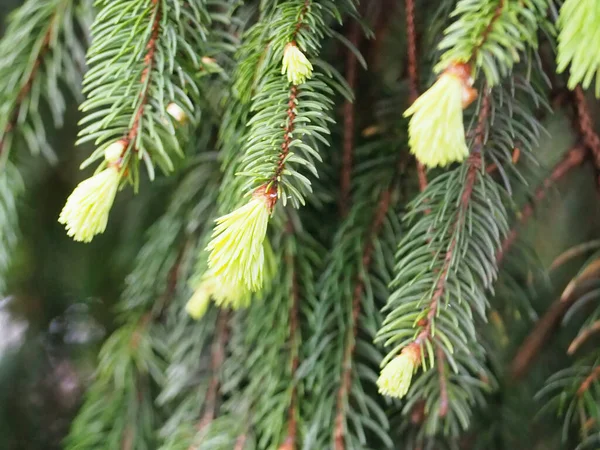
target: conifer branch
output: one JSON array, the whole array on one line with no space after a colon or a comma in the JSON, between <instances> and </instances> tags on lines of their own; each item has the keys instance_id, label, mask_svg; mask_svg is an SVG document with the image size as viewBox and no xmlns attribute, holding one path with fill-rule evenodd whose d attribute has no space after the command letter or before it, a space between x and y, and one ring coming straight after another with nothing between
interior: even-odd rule
<instances>
[{"instance_id":1,"label":"conifer branch","mask_svg":"<svg viewBox=\"0 0 600 450\"><path fill-rule=\"evenodd\" d=\"M479 53L488 40L488 38L496 23L502 15L507 0L499 0L498 5L489 20L489 22L482 34L479 40L476 44L471 54L471 58L468 62L472 64L476 62Z\"/></svg>"},{"instance_id":2,"label":"conifer branch","mask_svg":"<svg viewBox=\"0 0 600 450\"><path fill-rule=\"evenodd\" d=\"M364 287L363 273L359 273L355 282L352 300L352 309L351 320L348 328L342 365L343 371L341 377L341 381L337 396L334 435L333 433L335 450L343 450L346 448L345 441L345 419L347 398L351 387L352 367L352 359L354 355L358 330L358 321L360 313L361 303ZM380 231L390 207L391 196L394 189L395 188L391 187L381 193L369 234L363 248L362 263L365 272L369 271L371 264L373 249L373 241Z\"/></svg>"},{"instance_id":3,"label":"conifer branch","mask_svg":"<svg viewBox=\"0 0 600 450\"><path fill-rule=\"evenodd\" d=\"M225 360L226 347L229 333L228 329L229 313L226 311L220 311L218 316L215 334L211 352L211 360L210 367L211 375L207 391L205 395L205 399L204 412L198 426L200 432L210 425L216 416L219 393L220 381L220 375L221 369Z\"/></svg>"},{"instance_id":4,"label":"conifer branch","mask_svg":"<svg viewBox=\"0 0 600 450\"><path fill-rule=\"evenodd\" d=\"M46 134L38 108L41 99L49 109L56 127L61 127L66 104L62 91L62 82L76 97L80 96L79 87L82 71L80 58L84 51L83 44L75 38L79 27L87 25L82 17L84 12L91 6L86 0L53 0L45 2L30 0L22 5L13 16L5 35L0 43L0 77L6 81L0 88L0 154L5 162L16 138L21 139L33 154L43 152L47 158L55 158L46 138Z\"/></svg>"},{"instance_id":5,"label":"conifer branch","mask_svg":"<svg viewBox=\"0 0 600 450\"><path fill-rule=\"evenodd\" d=\"M581 397L585 394L594 382L600 379L600 366L596 366L590 373L581 384L577 391L577 395Z\"/></svg>"},{"instance_id":6,"label":"conifer branch","mask_svg":"<svg viewBox=\"0 0 600 450\"><path fill-rule=\"evenodd\" d=\"M586 148L582 146L576 146L568 151L564 158L553 168L551 173L543 182L533 195L533 200L523 207L518 215L518 224L513 227L503 241L501 248L497 251L496 258L500 265L506 253L514 243L518 237L519 229L534 213L534 202L539 202L545 198L549 189L557 182L573 169L581 165L585 159L587 152Z\"/></svg>"},{"instance_id":7,"label":"conifer branch","mask_svg":"<svg viewBox=\"0 0 600 450\"><path fill-rule=\"evenodd\" d=\"M409 102L412 104L419 96L419 80L418 69L417 46L417 40L415 22L415 13L414 0L405 0L406 31L407 37L408 70L409 80ZM426 189L427 183L426 167L421 162L417 161L417 168L420 192Z\"/></svg>"},{"instance_id":8,"label":"conifer branch","mask_svg":"<svg viewBox=\"0 0 600 450\"><path fill-rule=\"evenodd\" d=\"M293 384L291 389L290 400L290 404L288 412L288 427L287 436L284 442L283 450L294 450L297 448L298 430L298 422L297 418L298 410L298 393L296 377L300 361L299 351L301 342L299 309L300 307L300 290L298 278L299 276L293 256L288 254L286 257L287 264L293 266L291 277L291 305L289 313L289 325L290 363L290 378ZM293 225L291 221L288 224L288 232L293 232Z\"/></svg>"},{"instance_id":9,"label":"conifer branch","mask_svg":"<svg viewBox=\"0 0 600 450\"><path fill-rule=\"evenodd\" d=\"M585 95L583 89L578 85L574 90L574 99L578 120L579 129L585 145L591 152L593 159L598 179L597 182L600 187L600 138L594 129L594 126L589 109L586 103Z\"/></svg>"},{"instance_id":10,"label":"conifer branch","mask_svg":"<svg viewBox=\"0 0 600 450\"><path fill-rule=\"evenodd\" d=\"M137 142L140 130L139 130L144 110L148 102L152 78L152 73L155 63L155 57L157 42L159 38L161 15L161 5L158 0L150 0L153 8L151 26L151 34L146 47L146 53L143 58L143 67L140 80L141 89L139 95L139 99L137 108L134 113L132 122L127 136L126 147L131 143ZM133 151L137 151L135 146Z\"/></svg>"},{"instance_id":11,"label":"conifer branch","mask_svg":"<svg viewBox=\"0 0 600 450\"><path fill-rule=\"evenodd\" d=\"M568 347L567 354L572 355L577 351L580 347L584 343L593 335L600 332L600 321L595 321L595 322L578 334Z\"/></svg>"},{"instance_id":12,"label":"conifer branch","mask_svg":"<svg viewBox=\"0 0 600 450\"><path fill-rule=\"evenodd\" d=\"M342 218L347 215L350 203L351 179L355 141L355 102L351 99L346 99L343 106L344 125L343 150L339 208ZM349 88L356 93L356 89L358 74L358 59L352 50L348 49L346 55L346 72L345 77ZM358 49L360 43L361 31L358 22L353 22L350 26L349 35L348 39L352 46Z\"/></svg>"}]
</instances>

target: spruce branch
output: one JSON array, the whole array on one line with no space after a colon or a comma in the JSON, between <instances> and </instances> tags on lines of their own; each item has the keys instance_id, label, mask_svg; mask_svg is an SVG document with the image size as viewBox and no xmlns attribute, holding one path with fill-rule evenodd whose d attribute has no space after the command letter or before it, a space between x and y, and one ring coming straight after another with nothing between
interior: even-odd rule
<instances>
[{"instance_id":1,"label":"spruce branch","mask_svg":"<svg viewBox=\"0 0 600 450\"><path fill-rule=\"evenodd\" d=\"M549 189L573 169L581 165L585 159L587 152L586 148L582 146L576 146L568 151L564 158L553 168L550 174L537 189L533 195L533 201L525 204L518 215L518 224L513 227L505 238L501 247L495 255L499 265L501 263L506 253L514 243L518 237L519 229L534 213L534 202L541 202L546 196Z\"/></svg>"},{"instance_id":2,"label":"spruce branch","mask_svg":"<svg viewBox=\"0 0 600 450\"><path fill-rule=\"evenodd\" d=\"M513 1L509 0L460 0L451 16L456 17L456 21L445 30L445 36L439 47L444 52L435 70L439 72L445 69L450 64L458 62L467 63L477 71L481 70L484 74L488 85L492 88L512 72L513 67L521 58L528 48L536 50L538 43L537 32L544 19L548 5L546 0Z\"/></svg>"},{"instance_id":3,"label":"spruce branch","mask_svg":"<svg viewBox=\"0 0 600 450\"><path fill-rule=\"evenodd\" d=\"M301 296L298 275L298 270L294 268L291 281L291 304L289 312L289 336L290 358L290 378L295 381L300 362L300 348L301 344L300 321L300 306ZM298 390L294 381L290 398L290 403L288 411L288 424L287 435L281 448L284 450L295 450L298 445L298 414L299 410L298 399ZM286 255L287 264L293 266L295 261L291 254ZM293 223L289 221L287 227L287 233L294 233Z\"/></svg>"},{"instance_id":4,"label":"spruce branch","mask_svg":"<svg viewBox=\"0 0 600 450\"><path fill-rule=\"evenodd\" d=\"M123 0L116 2L101 0L101 9L92 28L92 44L87 56L90 69L84 79L84 92L87 96L80 109L86 114L82 122L79 143L93 141L98 149L84 162L83 168L99 159L106 147L117 141L121 142L123 148L121 156L122 176L137 189L139 184L139 162L144 162L150 178L154 179L154 165L158 165L166 174L174 170L173 156L182 157L181 136L177 130L185 119L192 119L197 105L199 74L204 76L202 57L210 51L208 27L213 16L201 0L188 1L185 8L177 7L166 0ZM120 23L130 23L131 27L114 27ZM176 105L178 113L170 112L175 109L169 105ZM189 42L195 43L193 49Z\"/></svg>"},{"instance_id":5,"label":"spruce branch","mask_svg":"<svg viewBox=\"0 0 600 450\"><path fill-rule=\"evenodd\" d=\"M335 235L325 268L319 280L319 301L312 305L310 314L311 338L306 344L307 359L316 354L318 358L306 385L313 393L309 400L311 423L304 445L310 448L354 448L367 445L367 433L377 438L379 448L391 448L393 444L389 436L389 426L382 405L368 398L368 393L374 386L378 349L372 345L372 339L380 321L378 310L388 294L387 285L391 277L392 247L400 231L395 209L399 185L399 168L404 167L403 158L398 156L399 147L395 138L384 139L375 143L368 143L357 147L355 171L352 180L354 201L348 215Z\"/></svg>"},{"instance_id":6,"label":"spruce branch","mask_svg":"<svg viewBox=\"0 0 600 450\"><path fill-rule=\"evenodd\" d=\"M226 311L221 311L218 316L214 340L212 344L210 369L211 375L207 391L205 395L205 401L204 412L198 426L200 432L210 425L216 416L219 393L220 381L220 375L221 369L225 360L226 347L229 332L228 327L229 313Z\"/></svg>"},{"instance_id":7,"label":"spruce branch","mask_svg":"<svg viewBox=\"0 0 600 450\"><path fill-rule=\"evenodd\" d=\"M349 98L345 100L343 108L344 124L343 151L340 184L340 191L339 208L342 218L347 215L351 200L350 196L351 190L351 179L355 141L355 102ZM359 48L361 40L361 30L358 22L354 21L349 27L348 38L349 43L353 48L347 48L345 65L346 69L345 78L349 88L355 93L358 77L358 59L355 52Z\"/></svg>"},{"instance_id":8,"label":"spruce branch","mask_svg":"<svg viewBox=\"0 0 600 450\"><path fill-rule=\"evenodd\" d=\"M333 436L335 450L342 450L346 449L345 437L347 433L345 424L346 420L348 397L351 389L353 366L352 360L354 356L359 325L359 318L361 310L361 302L365 287L362 272L360 272L354 282L354 288L352 296L352 313L345 340L346 344L341 366L343 369L337 397L335 420L335 425ZM394 187L390 187L382 192L379 199L369 234L365 243L362 255L362 262L363 272L369 272L374 248L373 240L379 233L390 208L391 197Z\"/></svg>"},{"instance_id":9,"label":"spruce branch","mask_svg":"<svg viewBox=\"0 0 600 450\"><path fill-rule=\"evenodd\" d=\"M42 108L48 108L56 127L62 126L66 105L64 90L69 87L72 94L79 98L79 88L83 70L82 56L84 52L83 44L78 40L77 33L88 25L85 18L91 6L88 0L53 0L45 2L29 0L11 15L9 26L0 44L0 77L5 81L0 88L0 153L3 161L7 160L11 149L16 143L23 144L34 154L42 153L52 161L56 158L46 139L46 131L41 116Z\"/></svg>"},{"instance_id":10,"label":"spruce branch","mask_svg":"<svg viewBox=\"0 0 600 450\"><path fill-rule=\"evenodd\" d=\"M418 70L417 47L417 40L415 22L415 9L414 0L405 0L406 32L407 36L408 62L409 94L409 101L411 104L415 102L419 96L419 77ZM425 166L419 161L417 161L417 167L420 191L422 192L427 186L427 176Z\"/></svg>"},{"instance_id":11,"label":"spruce branch","mask_svg":"<svg viewBox=\"0 0 600 450\"><path fill-rule=\"evenodd\" d=\"M594 129L594 126L589 109L586 103L585 95L583 89L579 85L574 88L574 100L578 121L579 131L585 145L591 152L596 170L597 174L600 170L600 138ZM600 175L599 173L597 182L600 186Z\"/></svg>"}]
</instances>

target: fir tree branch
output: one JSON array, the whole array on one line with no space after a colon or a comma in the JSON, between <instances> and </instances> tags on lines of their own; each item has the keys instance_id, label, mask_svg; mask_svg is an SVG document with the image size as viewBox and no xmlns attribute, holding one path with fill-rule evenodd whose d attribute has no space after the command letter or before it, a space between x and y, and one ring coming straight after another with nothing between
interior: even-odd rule
<instances>
[{"instance_id":1,"label":"fir tree branch","mask_svg":"<svg viewBox=\"0 0 600 450\"><path fill-rule=\"evenodd\" d=\"M0 154L3 160L8 159L8 154L17 137L23 140L32 153L43 153L50 158L55 158L46 140L46 134L38 106L41 99L49 109L56 127L61 127L66 104L60 86L62 81L77 98L80 94L78 90L83 69L80 59L84 52L83 44L76 38L78 27L87 25L82 17L91 5L87 0L53 0L45 2L28 0L12 16L7 31L0 44L0 76L5 82L0 88Z\"/></svg>"},{"instance_id":2,"label":"fir tree branch","mask_svg":"<svg viewBox=\"0 0 600 450\"><path fill-rule=\"evenodd\" d=\"M287 265L293 267L291 277L291 306L289 312L289 334L290 356L290 378L293 384L290 396L290 405L288 411L288 433L286 438L282 447L283 450L294 450L297 448L298 430L298 391L296 381L296 377L300 361L299 351L301 342L301 337L299 319L300 321L299 311L301 298L298 277L298 273L293 256L287 253L286 257ZM287 233L293 233L294 229L291 219L287 226Z\"/></svg>"},{"instance_id":3,"label":"fir tree branch","mask_svg":"<svg viewBox=\"0 0 600 450\"><path fill-rule=\"evenodd\" d=\"M580 347L584 343L593 335L600 332L600 321L596 321L588 327L578 334L568 347L567 354L572 355L577 351Z\"/></svg>"},{"instance_id":4,"label":"fir tree branch","mask_svg":"<svg viewBox=\"0 0 600 450\"><path fill-rule=\"evenodd\" d=\"M497 253L496 258L499 264L502 262L505 254L515 242L518 236L519 227L527 221L534 213L534 207L533 202L538 202L544 199L549 189L557 182L573 169L581 165L585 159L587 152L586 148L582 146L576 146L568 151L566 155L552 170L550 176L546 178L538 189L534 193L532 202L526 204L518 215L519 223L513 227L504 240L501 247Z\"/></svg>"},{"instance_id":5,"label":"fir tree branch","mask_svg":"<svg viewBox=\"0 0 600 450\"><path fill-rule=\"evenodd\" d=\"M211 376L205 397L204 412L198 426L200 432L210 425L216 416L219 393L220 381L220 374L222 366L225 360L226 347L229 333L228 328L229 312L224 310L219 312L214 339L211 352L211 361L210 366Z\"/></svg>"},{"instance_id":6,"label":"fir tree branch","mask_svg":"<svg viewBox=\"0 0 600 450\"><path fill-rule=\"evenodd\" d=\"M577 391L577 395L580 397L584 395L590 388L592 384L600 378L600 366L596 366L590 373L581 384Z\"/></svg>"},{"instance_id":7,"label":"fir tree branch","mask_svg":"<svg viewBox=\"0 0 600 450\"><path fill-rule=\"evenodd\" d=\"M587 107L584 91L579 84L573 91L575 105L578 119L578 126L585 145L591 152L596 170L598 179L597 180L598 185L600 186L600 138L594 129L594 126L588 106Z\"/></svg>"},{"instance_id":8,"label":"fir tree branch","mask_svg":"<svg viewBox=\"0 0 600 450\"><path fill-rule=\"evenodd\" d=\"M405 8L408 57L409 93L409 103L414 103L419 96L419 80L418 69L417 46L417 40L415 22L415 11L414 0L405 0ZM421 162L417 161L417 168L420 192L426 189L427 183L426 167Z\"/></svg>"},{"instance_id":9,"label":"fir tree branch","mask_svg":"<svg viewBox=\"0 0 600 450\"><path fill-rule=\"evenodd\" d=\"M344 123L343 149L339 207L340 213L343 218L347 215L350 203L351 179L355 141L355 102L351 99L346 99L343 107ZM356 89L358 74L358 60L354 52L349 47L346 54L346 72L345 77L349 87L355 93ZM358 48L360 44L361 31L358 22L354 21L350 26L348 39L354 48Z\"/></svg>"},{"instance_id":10,"label":"fir tree branch","mask_svg":"<svg viewBox=\"0 0 600 450\"><path fill-rule=\"evenodd\" d=\"M140 79L140 84L142 87L139 93L139 99L137 109L135 109L133 117L127 137L126 146L133 142L134 143L138 140L139 130L144 110L148 102L155 60L155 56L157 48L157 42L159 37L161 16L161 5L158 0L151 0L153 12L152 11L151 32L150 37L146 46L146 53L143 58L143 67Z\"/></svg>"},{"instance_id":11,"label":"fir tree branch","mask_svg":"<svg viewBox=\"0 0 600 450\"><path fill-rule=\"evenodd\" d=\"M364 288L364 282L362 273L359 273L355 282L352 300L352 314L345 341L346 343L342 365L343 371L341 377L341 382L337 395L337 399L335 421L335 426L333 434L335 450L343 450L346 448L345 441L345 414L347 399L351 387L352 367L352 359L354 355L357 335L358 331L358 321L360 313L361 301ZM394 189L395 188L391 187L381 193L369 234L366 241L363 249L362 262L365 273L369 270L371 265L373 250L373 241L380 231L390 207L391 196Z\"/></svg>"},{"instance_id":12,"label":"fir tree branch","mask_svg":"<svg viewBox=\"0 0 600 450\"><path fill-rule=\"evenodd\" d=\"M499 0L498 5L495 10L480 38L476 44L471 54L471 58L468 62L472 64L476 62L478 55L482 48L486 43L491 32L494 28L494 26L501 16L507 0Z\"/></svg>"},{"instance_id":13,"label":"fir tree branch","mask_svg":"<svg viewBox=\"0 0 600 450\"><path fill-rule=\"evenodd\" d=\"M542 317L537 322L533 329L525 339L514 356L510 365L510 371L513 379L517 380L523 378L529 369L534 359L550 337L567 311L577 298L577 296L572 295L566 298L561 298L554 302ZM544 199L549 189L573 169L581 165L588 150L581 146L576 146L567 153L565 157L555 166L550 175L535 192L534 201L540 201ZM497 254L497 261L501 263L506 253L517 239L519 229L515 226L506 237L500 250ZM533 215L534 209L532 204L528 203L521 211L519 225L523 224Z\"/></svg>"},{"instance_id":14,"label":"fir tree branch","mask_svg":"<svg viewBox=\"0 0 600 450\"><path fill-rule=\"evenodd\" d=\"M166 174L174 170L173 156L183 157L182 134L178 129L186 119L193 120L195 112L198 108L200 80L207 75L202 58L212 50L208 38L212 35L207 28L216 15L202 0L188 0L185 8L176 7L166 0L122 0L118 2L100 0L101 9L92 27L92 43L87 58L90 69L84 78L84 92L87 96L80 109L87 114L81 122L83 126L78 143L92 141L98 147L84 163L84 167L104 157L104 150L119 140L123 147L120 164L124 179L137 189L139 185L139 166L143 161L151 180L155 175L155 164ZM171 103L181 111L178 116L167 111ZM129 26L117 26L124 22Z\"/></svg>"}]
</instances>

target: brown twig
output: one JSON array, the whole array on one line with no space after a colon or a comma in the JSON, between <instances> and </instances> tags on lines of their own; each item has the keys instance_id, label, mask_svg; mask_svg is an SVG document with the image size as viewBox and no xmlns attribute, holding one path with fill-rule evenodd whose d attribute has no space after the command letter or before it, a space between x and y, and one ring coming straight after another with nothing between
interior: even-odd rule
<instances>
[{"instance_id":1,"label":"brown twig","mask_svg":"<svg viewBox=\"0 0 600 450\"><path fill-rule=\"evenodd\" d=\"M350 325L347 338L347 345L345 349L343 358L341 382L337 397L336 411L334 431L334 450L345 450L345 441L344 437L345 433L345 406L351 386L352 376L352 359L355 349L361 300L364 289L364 280L360 272L357 277L352 299L352 313ZM391 187L382 192L377 207L374 219L369 232L369 237L363 251L362 259L363 271L367 272L371 265L373 250L373 240L380 230L390 206L391 198L393 187Z\"/></svg>"},{"instance_id":2,"label":"brown twig","mask_svg":"<svg viewBox=\"0 0 600 450\"><path fill-rule=\"evenodd\" d=\"M152 70L155 63L154 59L156 51L158 38L160 33L160 23L161 17L160 4L159 0L152 0L152 4L155 9L150 38L146 46L146 54L144 57L144 68L141 77L140 82L143 87L139 95L139 104L134 114L134 119L127 135L125 150L132 142L134 145L138 137L140 125L143 115L145 107L148 101L151 87L151 80Z\"/></svg>"},{"instance_id":3,"label":"brown twig","mask_svg":"<svg viewBox=\"0 0 600 450\"><path fill-rule=\"evenodd\" d=\"M600 366L598 366L594 368L590 374L584 381L580 386L577 392L577 395L581 397L585 394L585 392L589 389L592 384L600 378Z\"/></svg>"},{"instance_id":4,"label":"brown twig","mask_svg":"<svg viewBox=\"0 0 600 450\"><path fill-rule=\"evenodd\" d=\"M419 86L418 64L417 51L417 40L415 22L415 13L414 0L405 0L405 12L406 20L408 69L409 87L409 100L411 104L419 97ZM417 169L420 192L424 191L428 183L425 166L417 160Z\"/></svg>"},{"instance_id":5,"label":"brown twig","mask_svg":"<svg viewBox=\"0 0 600 450\"><path fill-rule=\"evenodd\" d=\"M205 397L205 401L204 412L198 426L198 430L202 431L213 421L216 414L219 393L220 381L220 372L225 360L226 347L229 336L228 324L229 318L229 313L224 310L219 312L214 339L212 344L211 353L211 363L210 367L211 373L211 377Z\"/></svg>"},{"instance_id":6,"label":"brown twig","mask_svg":"<svg viewBox=\"0 0 600 450\"><path fill-rule=\"evenodd\" d=\"M494 13L489 23L483 33L480 41L473 50L469 63L472 63L477 60L478 53L487 40L488 37L491 32L493 27L496 22L500 17L506 4L506 0L500 0L499 4Z\"/></svg>"},{"instance_id":7,"label":"brown twig","mask_svg":"<svg viewBox=\"0 0 600 450\"><path fill-rule=\"evenodd\" d=\"M294 122L297 116L296 109L296 98L298 94L298 87L293 84L290 88L288 107L286 114L288 118L284 127L283 142L282 142L277 164L273 175L271 178L271 183L270 192L277 192L277 187L285 168L285 163L290 151L290 147L293 137L293 133L295 125ZM278 200L275 196L273 203Z\"/></svg>"},{"instance_id":8,"label":"brown twig","mask_svg":"<svg viewBox=\"0 0 600 450\"><path fill-rule=\"evenodd\" d=\"M581 86L577 86L574 90L574 96L576 109L577 113L579 130L585 145L592 152L595 167L597 172L600 171L600 138L596 132L595 132L593 123L589 109L586 103L585 95ZM600 185L600 176L597 181Z\"/></svg>"},{"instance_id":9,"label":"brown twig","mask_svg":"<svg viewBox=\"0 0 600 450\"><path fill-rule=\"evenodd\" d=\"M299 364L299 347L300 343L299 324L299 313L300 291L296 269L293 255L288 253L286 256L286 262L292 271L291 296L291 305L289 313L290 329L289 339L290 345L290 375L293 384L288 412L288 430L286 438L279 450L295 450L297 443L297 430L298 426L297 419L297 388L294 380ZM291 223L287 228L293 230Z\"/></svg>"},{"instance_id":10,"label":"brown twig","mask_svg":"<svg viewBox=\"0 0 600 450\"><path fill-rule=\"evenodd\" d=\"M596 321L579 334L577 336L572 342L569 347L567 351L568 355L573 355L579 348L582 344L594 334L600 332L600 321Z\"/></svg>"},{"instance_id":11,"label":"brown twig","mask_svg":"<svg viewBox=\"0 0 600 450\"><path fill-rule=\"evenodd\" d=\"M550 175L535 192L533 198L533 202L538 202L544 199L549 188L575 167L581 165L585 158L586 154L586 149L581 146L576 146L570 150L562 160L555 166ZM526 222L532 216L534 211L534 207L532 202L525 205L518 216L518 222L517 226L513 227L502 243L501 249L497 252L496 257L498 264L500 264L509 248L513 245L518 236L519 226Z\"/></svg>"},{"instance_id":12,"label":"brown twig","mask_svg":"<svg viewBox=\"0 0 600 450\"><path fill-rule=\"evenodd\" d=\"M340 213L342 217L346 216L348 212L350 203L351 177L353 162L353 157L355 142L355 101L347 99L344 104L343 111L344 117L343 140L343 149L339 207ZM348 48L346 58L346 80L352 91L356 93L356 88L358 76L358 61L353 51ZM361 34L359 24L355 21L350 26L348 39L355 48L359 47Z\"/></svg>"}]
</instances>

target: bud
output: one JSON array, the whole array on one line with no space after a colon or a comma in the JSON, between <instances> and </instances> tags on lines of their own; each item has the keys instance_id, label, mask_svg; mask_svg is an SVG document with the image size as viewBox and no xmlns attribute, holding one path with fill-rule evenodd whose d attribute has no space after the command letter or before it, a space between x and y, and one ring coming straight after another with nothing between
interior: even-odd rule
<instances>
[{"instance_id":1,"label":"bud","mask_svg":"<svg viewBox=\"0 0 600 450\"><path fill-rule=\"evenodd\" d=\"M79 184L69 197L59 217L58 222L66 226L67 234L77 241L84 242L90 242L95 235L105 231L110 211L117 193L120 178L118 165L113 165Z\"/></svg>"},{"instance_id":2,"label":"bud","mask_svg":"<svg viewBox=\"0 0 600 450\"><path fill-rule=\"evenodd\" d=\"M105 160L110 164L117 164L122 157L126 146L126 143L122 140L120 140L109 145L104 151Z\"/></svg>"},{"instance_id":3,"label":"bud","mask_svg":"<svg viewBox=\"0 0 600 450\"><path fill-rule=\"evenodd\" d=\"M284 50L281 74L287 74L288 81L294 85L299 85L303 83L312 76L313 66L303 53L294 42L292 42L287 44Z\"/></svg>"},{"instance_id":4,"label":"bud","mask_svg":"<svg viewBox=\"0 0 600 450\"><path fill-rule=\"evenodd\" d=\"M411 344L403 349L400 355L395 357L383 368L377 381L377 385L379 389L380 394L401 399L406 395L410 387L413 373L420 364L420 347L416 344Z\"/></svg>"},{"instance_id":5,"label":"bud","mask_svg":"<svg viewBox=\"0 0 600 450\"><path fill-rule=\"evenodd\" d=\"M167 107L167 113L176 121L181 124L185 123L187 119L187 115L185 111L178 105L175 103L170 103Z\"/></svg>"},{"instance_id":6,"label":"bud","mask_svg":"<svg viewBox=\"0 0 600 450\"><path fill-rule=\"evenodd\" d=\"M409 142L411 150L419 162L429 167L444 166L453 162L465 160L469 153L466 143L463 121L463 110L476 98L477 92L471 87L473 82L470 76L469 66L462 64L456 64L447 68L429 90L422 94L404 114L405 118L412 115L409 126Z\"/></svg>"},{"instance_id":7,"label":"bud","mask_svg":"<svg viewBox=\"0 0 600 450\"><path fill-rule=\"evenodd\" d=\"M263 270L265 263L264 243L269 218L273 204L273 200L265 188L260 188L254 194L252 198L247 204L216 220L216 225L212 235L212 239L206 248L210 252L208 263L212 273L223 284L217 288L220 292L230 293L238 291L242 286L253 293L261 289L263 282Z\"/></svg>"},{"instance_id":8,"label":"bud","mask_svg":"<svg viewBox=\"0 0 600 450\"><path fill-rule=\"evenodd\" d=\"M208 276L202 278L202 280L190 299L188 301L185 307L186 311L193 319L198 320L204 316L209 307L210 301L215 289L215 281L213 277Z\"/></svg>"}]
</instances>

